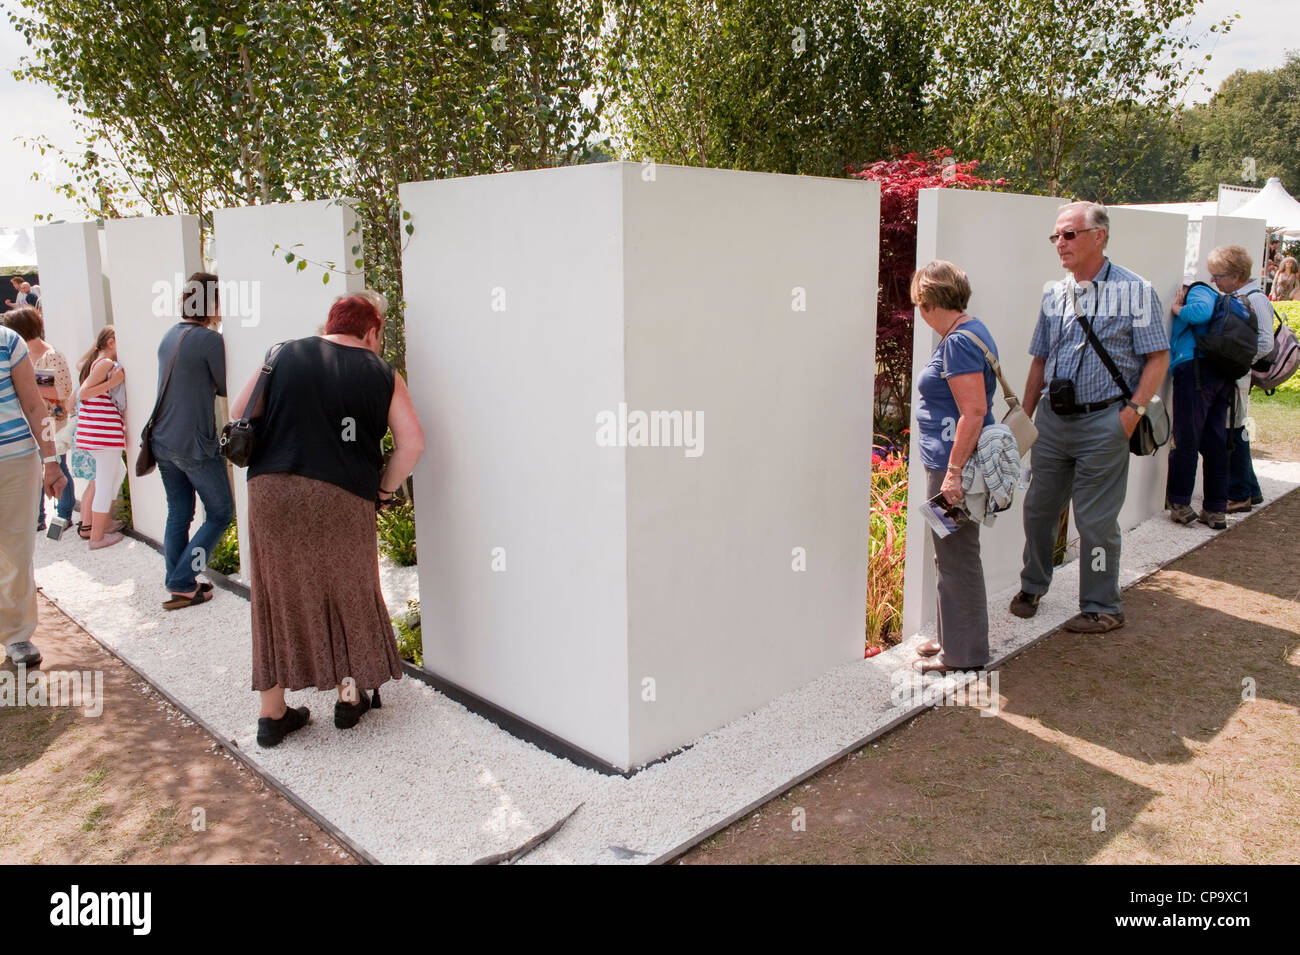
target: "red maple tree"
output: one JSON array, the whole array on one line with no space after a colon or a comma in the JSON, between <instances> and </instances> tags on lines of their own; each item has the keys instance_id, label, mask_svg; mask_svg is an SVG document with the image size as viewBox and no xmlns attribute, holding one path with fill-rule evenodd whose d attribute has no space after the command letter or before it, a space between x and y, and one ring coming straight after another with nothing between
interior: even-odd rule
<instances>
[{"instance_id":1,"label":"red maple tree","mask_svg":"<svg viewBox=\"0 0 1300 955\"><path fill-rule=\"evenodd\" d=\"M912 152L858 168L848 167L845 171L852 177L881 183L879 289L876 354L878 368L875 383L875 431L895 438L910 420L914 311L908 289L916 264L918 191L931 188L987 188L1006 184L1006 179L988 180L972 175L980 161L956 162L950 149L940 149L925 153Z\"/></svg>"}]
</instances>

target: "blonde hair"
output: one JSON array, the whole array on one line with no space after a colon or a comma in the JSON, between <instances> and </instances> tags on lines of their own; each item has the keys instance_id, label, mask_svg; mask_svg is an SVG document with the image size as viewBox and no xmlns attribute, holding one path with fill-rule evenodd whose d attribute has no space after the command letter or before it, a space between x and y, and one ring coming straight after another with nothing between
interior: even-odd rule
<instances>
[{"instance_id":1,"label":"blonde hair","mask_svg":"<svg viewBox=\"0 0 1300 955\"><path fill-rule=\"evenodd\" d=\"M1244 282L1253 278L1254 261L1251 255L1242 245L1230 245L1218 247L1211 251L1207 257L1207 267L1212 274L1222 274L1239 279Z\"/></svg>"},{"instance_id":2,"label":"blonde hair","mask_svg":"<svg viewBox=\"0 0 1300 955\"><path fill-rule=\"evenodd\" d=\"M971 295L971 289L968 277L965 272L952 263L944 260L935 260L917 270L912 277L910 287L911 301L917 306L937 307L961 312L965 311Z\"/></svg>"}]
</instances>

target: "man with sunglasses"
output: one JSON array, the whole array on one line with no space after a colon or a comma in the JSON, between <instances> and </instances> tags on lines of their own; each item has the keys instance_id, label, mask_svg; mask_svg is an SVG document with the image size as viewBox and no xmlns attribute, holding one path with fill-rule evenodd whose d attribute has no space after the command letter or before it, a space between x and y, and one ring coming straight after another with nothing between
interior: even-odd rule
<instances>
[{"instance_id":1,"label":"man with sunglasses","mask_svg":"<svg viewBox=\"0 0 1300 955\"><path fill-rule=\"evenodd\" d=\"M1021 617L1033 616L1053 577L1053 556L1060 516L1072 502L1080 537L1080 613L1065 623L1067 631L1100 634L1124 626L1119 584L1120 532L1118 517L1126 497L1130 438L1163 380L1169 364L1169 343L1158 298L1148 281L1112 262L1104 255L1109 233L1109 215L1102 204L1078 201L1061 207L1051 240L1068 275L1045 292L1029 350L1033 358L1024 393L1024 411L1034 416L1039 432L1032 455L1032 479L1025 496L1023 512L1026 539L1020 593L1011 601L1010 612ZM1128 400L1088 336L1089 327L1131 392Z\"/></svg>"}]
</instances>

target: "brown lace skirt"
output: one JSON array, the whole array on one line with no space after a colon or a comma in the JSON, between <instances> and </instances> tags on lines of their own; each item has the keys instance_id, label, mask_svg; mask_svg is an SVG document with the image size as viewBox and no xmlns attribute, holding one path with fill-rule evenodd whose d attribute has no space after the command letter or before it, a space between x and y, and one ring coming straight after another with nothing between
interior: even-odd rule
<instances>
[{"instance_id":1,"label":"brown lace skirt","mask_svg":"<svg viewBox=\"0 0 1300 955\"><path fill-rule=\"evenodd\" d=\"M248 485L254 690L319 688L331 689L351 676L359 689L373 689L402 675L396 640L379 585L374 505L330 483L291 474L265 474L251 479Z\"/></svg>"}]
</instances>

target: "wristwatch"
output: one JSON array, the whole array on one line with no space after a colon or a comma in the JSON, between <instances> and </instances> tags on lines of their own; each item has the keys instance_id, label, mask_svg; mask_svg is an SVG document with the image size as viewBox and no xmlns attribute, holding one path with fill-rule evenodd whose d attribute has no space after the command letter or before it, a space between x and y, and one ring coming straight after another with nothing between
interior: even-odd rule
<instances>
[{"instance_id":1,"label":"wristwatch","mask_svg":"<svg viewBox=\"0 0 1300 955\"><path fill-rule=\"evenodd\" d=\"M1126 400L1127 406L1133 409L1139 417L1145 416L1147 410L1145 405L1137 405L1131 400Z\"/></svg>"}]
</instances>

